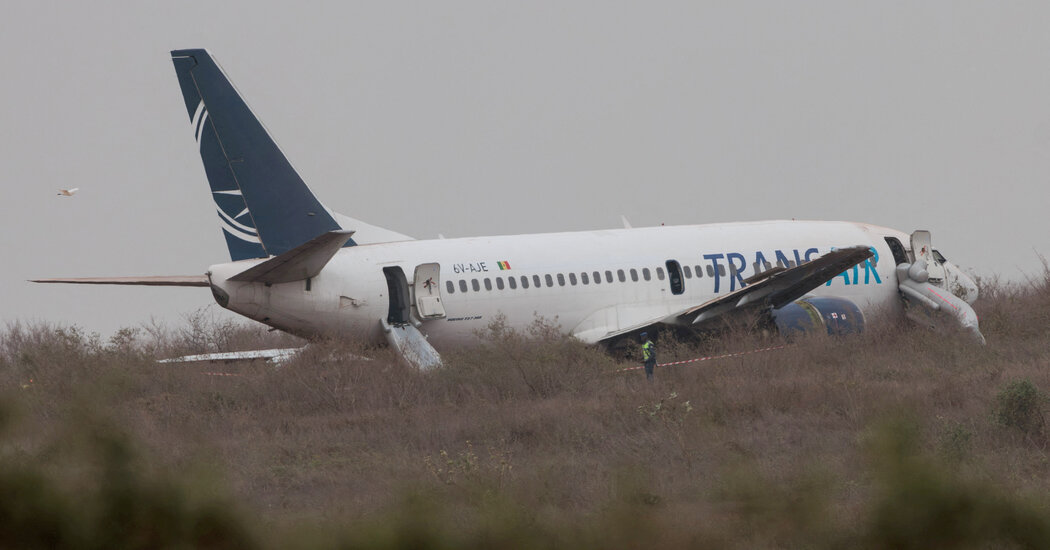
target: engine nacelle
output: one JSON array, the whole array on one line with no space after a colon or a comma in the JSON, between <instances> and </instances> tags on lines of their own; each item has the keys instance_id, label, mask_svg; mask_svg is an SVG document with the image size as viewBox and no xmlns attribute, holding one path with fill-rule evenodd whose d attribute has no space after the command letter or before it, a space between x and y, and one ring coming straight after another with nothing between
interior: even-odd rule
<instances>
[{"instance_id":1,"label":"engine nacelle","mask_svg":"<svg viewBox=\"0 0 1050 550\"><path fill-rule=\"evenodd\" d=\"M846 298L826 297L807 297L772 311L772 317L775 325L781 334L788 335L798 332L826 331L829 335L839 335L862 332L864 328L864 317L858 306Z\"/></svg>"}]
</instances>

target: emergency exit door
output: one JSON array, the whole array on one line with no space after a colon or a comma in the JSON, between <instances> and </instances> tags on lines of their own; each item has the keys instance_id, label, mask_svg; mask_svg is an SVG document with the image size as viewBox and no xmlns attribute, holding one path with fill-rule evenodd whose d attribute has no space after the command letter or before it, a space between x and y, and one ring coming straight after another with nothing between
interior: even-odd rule
<instances>
[{"instance_id":1,"label":"emergency exit door","mask_svg":"<svg viewBox=\"0 0 1050 550\"><path fill-rule=\"evenodd\" d=\"M439 263L428 263L419 265L415 268L414 287L415 304L420 318L426 319L444 318L446 314L441 300L440 267Z\"/></svg>"},{"instance_id":2,"label":"emergency exit door","mask_svg":"<svg viewBox=\"0 0 1050 550\"><path fill-rule=\"evenodd\" d=\"M929 283L944 288L945 270L941 263L936 260L932 246L930 232L925 230L917 230L912 233L911 237L912 253L916 262L920 260L925 260Z\"/></svg>"}]
</instances>

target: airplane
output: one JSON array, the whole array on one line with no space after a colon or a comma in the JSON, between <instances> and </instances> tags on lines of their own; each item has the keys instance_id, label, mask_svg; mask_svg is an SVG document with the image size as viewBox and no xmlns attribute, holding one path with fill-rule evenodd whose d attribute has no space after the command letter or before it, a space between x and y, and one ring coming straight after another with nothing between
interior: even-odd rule
<instances>
[{"instance_id":1,"label":"airplane","mask_svg":"<svg viewBox=\"0 0 1050 550\"><path fill-rule=\"evenodd\" d=\"M391 346L408 362L425 370L442 364L439 350L476 343L476 333L498 319L515 329L523 329L539 318L554 321L564 333L590 344L608 343L663 329L707 330L747 316L782 332L814 330L837 334L858 332L880 312L902 313L924 324L935 316L949 319L984 343L972 305L979 291L973 280L933 248L929 231L903 232L862 222L781 220L677 226L633 227L623 217L624 229L420 240L337 213L318 201L207 49L172 50L171 57L231 260L210 266L202 276L40 279L33 282L208 287L218 305L279 330L310 339L332 336Z\"/></svg>"}]
</instances>

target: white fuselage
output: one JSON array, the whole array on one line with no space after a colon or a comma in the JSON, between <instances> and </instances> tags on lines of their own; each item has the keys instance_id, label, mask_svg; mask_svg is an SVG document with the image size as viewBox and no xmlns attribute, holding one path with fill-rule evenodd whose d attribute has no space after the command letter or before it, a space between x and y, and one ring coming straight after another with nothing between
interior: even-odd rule
<instances>
[{"instance_id":1,"label":"white fuselage","mask_svg":"<svg viewBox=\"0 0 1050 550\"><path fill-rule=\"evenodd\" d=\"M790 267L815 258L836 248L863 245L873 248L875 257L839 275L809 294L848 298L864 312L900 308L893 256L885 237L895 238L909 249L907 233L855 222L764 221L755 222L396 242L342 248L319 274L310 280L271 285L231 282L226 279L264 260L250 260L212 266L208 272L213 286L230 296L226 308L279 329L309 337L330 335L382 342L381 320L391 315L391 288L385 268L401 268L407 283L412 322L417 323L435 347L468 342L500 315L511 328L523 329L540 317L586 342L596 342L610 335L684 310L740 288L743 280L778 264ZM444 316L421 319L415 298L422 293L439 296ZM439 275L421 281L413 280L416 267L425 264L439 264ZM671 288L668 260L682 266L681 288Z\"/></svg>"}]
</instances>

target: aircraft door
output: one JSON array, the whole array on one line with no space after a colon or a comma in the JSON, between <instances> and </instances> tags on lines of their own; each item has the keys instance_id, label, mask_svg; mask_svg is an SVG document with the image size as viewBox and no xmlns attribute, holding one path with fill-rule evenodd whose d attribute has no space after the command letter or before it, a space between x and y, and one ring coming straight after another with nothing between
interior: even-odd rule
<instances>
[{"instance_id":1,"label":"aircraft door","mask_svg":"<svg viewBox=\"0 0 1050 550\"><path fill-rule=\"evenodd\" d=\"M393 326L401 326L411 323L410 314L409 289L405 275L403 271L400 267L394 266L392 267L384 267L383 270L388 286L389 304L387 323Z\"/></svg>"},{"instance_id":2,"label":"aircraft door","mask_svg":"<svg viewBox=\"0 0 1050 550\"><path fill-rule=\"evenodd\" d=\"M932 241L930 232L925 230L916 230L911 236L912 253L915 261L924 260L926 263L926 270L931 284L944 288L945 269L941 263L937 261L932 248Z\"/></svg>"},{"instance_id":3,"label":"aircraft door","mask_svg":"<svg viewBox=\"0 0 1050 550\"><path fill-rule=\"evenodd\" d=\"M440 264L436 263L419 264L415 269L414 282L414 292L416 308L421 319L431 319L442 318L446 316L441 297Z\"/></svg>"},{"instance_id":4,"label":"aircraft door","mask_svg":"<svg viewBox=\"0 0 1050 550\"><path fill-rule=\"evenodd\" d=\"M682 272L679 262L672 260L666 260L665 265L667 270L670 288L673 295L681 295L684 291Z\"/></svg>"},{"instance_id":5,"label":"aircraft door","mask_svg":"<svg viewBox=\"0 0 1050 550\"><path fill-rule=\"evenodd\" d=\"M905 263L910 263L906 252L900 241L895 237L885 237L885 240L890 249L895 261L895 265L899 265Z\"/></svg>"}]
</instances>

